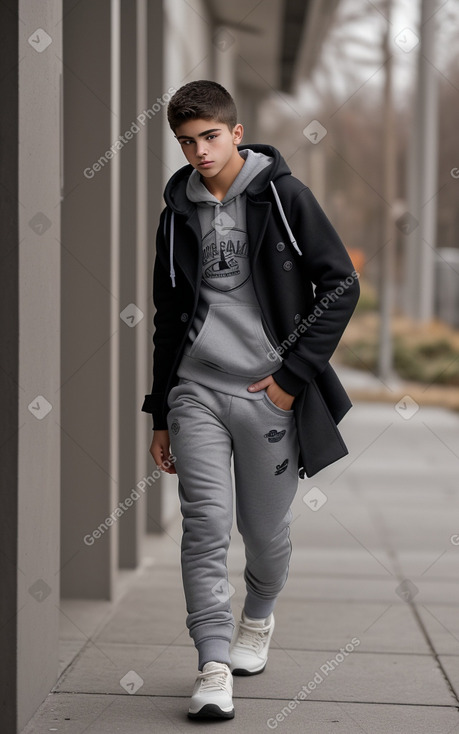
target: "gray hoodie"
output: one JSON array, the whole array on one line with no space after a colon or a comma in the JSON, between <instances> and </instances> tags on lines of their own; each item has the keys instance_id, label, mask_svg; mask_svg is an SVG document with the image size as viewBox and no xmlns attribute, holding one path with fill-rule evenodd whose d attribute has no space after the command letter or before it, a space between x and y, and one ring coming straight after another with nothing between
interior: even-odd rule
<instances>
[{"instance_id":1,"label":"gray hoodie","mask_svg":"<svg viewBox=\"0 0 459 734\"><path fill-rule=\"evenodd\" d=\"M179 377L197 382L216 390L249 398L257 396L247 391L248 385L273 373L281 366L282 359L268 339L262 325L260 308L254 291L250 269L249 252L246 224L246 202L245 189L252 180L273 161L269 156L246 149L239 152L246 161L221 203L206 187L198 171L194 170L188 180L186 191L187 198L196 204L202 233L202 278L197 312L189 332L188 341L177 373Z\"/></svg>"}]
</instances>

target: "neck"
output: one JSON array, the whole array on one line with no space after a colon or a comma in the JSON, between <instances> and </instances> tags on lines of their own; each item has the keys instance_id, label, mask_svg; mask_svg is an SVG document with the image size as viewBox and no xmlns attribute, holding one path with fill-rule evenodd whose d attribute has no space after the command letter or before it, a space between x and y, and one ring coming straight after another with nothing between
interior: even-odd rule
<instances>
[{"instance_id":1,"label":"neck","mask_svg":"<svg viewBox=\"0 0 459 734\"><path fill-rule=\"evenodd\" d=\"M241 156L236 148L234 154L220 172L220 173L213 177L209 178L202 178L204 184L211 194L221 201L222 201L244 164L246 160Z\"/></svg>"}]
</instances>

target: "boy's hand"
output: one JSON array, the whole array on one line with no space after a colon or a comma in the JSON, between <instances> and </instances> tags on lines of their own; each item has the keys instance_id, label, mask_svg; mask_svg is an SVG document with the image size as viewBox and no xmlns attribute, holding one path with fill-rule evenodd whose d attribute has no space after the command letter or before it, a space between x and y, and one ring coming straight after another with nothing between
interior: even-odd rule
<instances>
[{"instance_id":1,"label":"boy's hand","mask_svg":"<svg viewBox=\"0 0 459 734\"><path fill-rule=\"evenodd\" d=\"M174 464L163 466L163 463L171 457L169 434L168 430L155 430L153 436L152 442L150 447L150 451L157 466L166 473L173 474L177 473Z\"/></svg>"},{"instance_id":2,"label":"boy's hand","mask_svg":"<svg viewBox=\"0 0 459 734\"><path fill-rule=\"evenodd\" d=\"M294 401L294 397L282 389L275 381L272 375L269 376L258 382L254 383L247 388L251 392L256 392L266 388L266 391L271 401L278 407L284 410L290 410Z\"/></svg>"}]
</instances>

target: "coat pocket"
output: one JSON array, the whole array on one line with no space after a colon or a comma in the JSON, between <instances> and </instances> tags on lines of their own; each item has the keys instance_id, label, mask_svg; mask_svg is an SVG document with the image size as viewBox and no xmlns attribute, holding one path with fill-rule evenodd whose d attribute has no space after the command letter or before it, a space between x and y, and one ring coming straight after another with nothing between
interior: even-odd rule
<instances>
[{"instance_id":1,"label":"coat pocket","mask_svg":"<svg viewBox=\"0 0 459 734\"><path fill-rule=\"evenodd\" d=\"M300 449L300 464L309 478L322 469L348 454L348 450L345 444L329 409L314 380L312 380L296 398L294 404L295 416Z\"/></svg>"}]
</instances>

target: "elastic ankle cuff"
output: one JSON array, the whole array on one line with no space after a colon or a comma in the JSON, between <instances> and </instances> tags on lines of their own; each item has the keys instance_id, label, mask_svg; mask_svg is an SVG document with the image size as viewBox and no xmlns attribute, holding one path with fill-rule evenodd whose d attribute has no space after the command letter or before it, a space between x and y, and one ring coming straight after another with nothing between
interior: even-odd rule
<instances>
[{"instance_id":1,"label":"elastic ankle cuff","mask_svg":"<svg viewBox=\"0 0 459 734\"><path fill-rule=\"evenodd\" d=\"M203 667L206 663L211 661L224 663L229 666L231 664L231 660L229 652L229 643L227 640L220 638L208 638L196 644L199 657L198 668L202 671Z\"/></svg>"},{"instance_id":2,"label":"elastic ankle cuff","mask_svg":"<svg viewBox=\"0 0 459 734\"><path fill-rule=\"evenodd\" d=\"M277 599L267 600L258 598L248 593L244 605L244 612L246 616L252 619L266 619L273 612L276 600Z\"/></svg>"}]
</instances>

